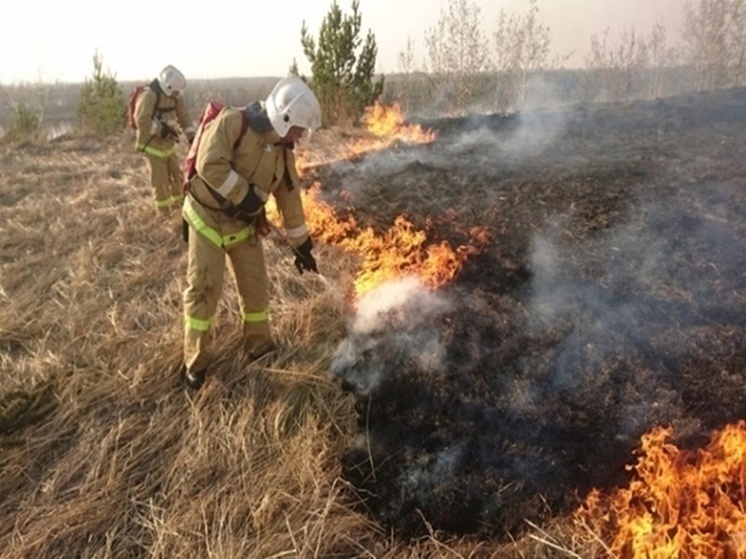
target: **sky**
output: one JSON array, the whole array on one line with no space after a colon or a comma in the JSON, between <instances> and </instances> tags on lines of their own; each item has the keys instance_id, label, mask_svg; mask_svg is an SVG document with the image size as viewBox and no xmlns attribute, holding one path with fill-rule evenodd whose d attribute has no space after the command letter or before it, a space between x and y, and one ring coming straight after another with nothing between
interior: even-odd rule
<instances>
[{"instance_id":1,"label":"sky","mask_svg":"<svg viewBox=\"0 0 746 559\"><path fill-rule=\"evenodd\" d=\"M0 0L0 19L3 23L0 39L0 84L82 82L93 74L93 55L97 52L102 57L104 69L123 81L151 79L167 64L174 64L189 78L253 77L286 75L295 58L302 74L310 75L310 67L300 44L300 31L304 21L315 39L333 0L286 0L282 2L225 0L166 2L146 0ZM538 0L540 22L550 29L554 56L568 57L566 66L582 66L593 35L601 35L607 28L613 37L628 28L647 35L654 23L661 22L668 26L671 45L679 39L684 0ZM372 30L378 47L377 71L386 74L400 71L399 53L406 49L408 38L414 43L415 68L422 69L426 58L425 39L427 31L435 27L450 0L359 0L363 35ZM480 8L485 38L490 41L501 9L510 14L526 14L530 0L470 0ZM336 0L345 15L351 13L352 0Z\"/></svg>"}]
</instances>

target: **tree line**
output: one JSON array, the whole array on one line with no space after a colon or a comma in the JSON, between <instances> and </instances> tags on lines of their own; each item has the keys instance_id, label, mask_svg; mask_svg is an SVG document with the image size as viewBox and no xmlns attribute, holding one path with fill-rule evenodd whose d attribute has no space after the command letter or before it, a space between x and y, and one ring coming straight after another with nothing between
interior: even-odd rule
<instances>
[{"instance_id":1,"label":"tree line","mask_svg":"<svg viewBox=\"0 0 746 559\"><path fill-rule=\"evenodd\" d=\"M300 46L311 67L311 76L305 77L320 99L326 124L356 124L366 108L376 102L399 103L408 114L455 115L470 112L500 112L517 111L552 98L570 101L607 100L616 101L637 98L656 98L693 90L698 91L742 85L745 79L746 31L746 0L685 0L681 42L672 45L665 24L657 22L646 35L629 28L592 35L582 71L569 71L564 68L568 56L551 57L552 35L550 27L542 21L539 0L527 0L525 13L500 12L489 36L483 30L480 7L472 0L448 0L435 25L424 32L425 54L417 64L414 39L408 38L398 57L399 73L386 79L375 71L378 51L375 35L369 30L364 32L359 0L352 0L350 13L345 13L334 0L315 37L303 23L300 33ZM113 73L104 70L102 57L95 53L93 75L83 83L77 108L81 129L103 135L118 133L124 128L125 94ZM45 99L36 107L26 100L16 100L8 136L30 135L41 130ZM288 70L290 74L301 75L294 59Z\"/></svg>"},{"instance_id":2,"label":"tree line","mask_svg":"<svg viewBox=\"0 0 746 559\"><path fill-rule=\"evenodd\" d=\"M399 55L399 67L402 76L391 96L403 99L412 110L421 111L429 104L435 105L437 113L461 113L475 111L516 111L530 104L532 88L546 92L548 82L567 101L609 100L616 101L638 98L657 98L693 90L699 91L743 85L746 75L746 0L686 0L683 6L684 22L679 43L672 45L664 22L657 22L646 35L632 28L624 28L613 33L609 28L592 36L582 71L573 73L563 69L569 55L551 57L552 36L550 27L541 20L539 0L528 0L525 13L511 13L501 10L490 37L482 31L480 7L472 0L449 0L436 25L424 32L425 53L420 68L415 63L414 42L410 38ZM574 80L570 88L563 83L569 79Z\"/></svg>"}]
</instances>

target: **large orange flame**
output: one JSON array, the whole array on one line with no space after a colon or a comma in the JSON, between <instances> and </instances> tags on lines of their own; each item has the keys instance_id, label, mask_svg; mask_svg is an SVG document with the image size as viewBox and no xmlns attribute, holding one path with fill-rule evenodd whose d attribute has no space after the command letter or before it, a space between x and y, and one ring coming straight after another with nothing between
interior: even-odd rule
<instances>
[{"instance_id":1,"label":"large orange flame","mask_svg":"<svg viewBox=\"0 0 746 559\"><path fill-rule=\"evenodd\" d=\"M481 251L487 241L487 230L483 227L474 227L464 235L468 240L464 245L453 248L446 242L430 243L427 232L417 230L405 216L397 216L388 231L378 235L372 228L360 228L352 217L340 218L332 206L319 199L320 184L316 183L309 189L303 191L305 213L312 236L321 242L337 245L346 251L361 257L360 269L354 283L354 295L358 297L386 281L415 274L424 286L435 289L455 277L469 257ZM433 141L437 135L431 131L423 131L419 125L406 125L397 103L389 107L377 104L366 110L362 120L367 128L368 138L353 140L342 148L343 157L350 159L363 153L388 148L395 142L414 144ZM297 155L297 165L302 176L308 167L332 161L318 159L320 155L307 153L301 150ZM269 218L275 221L278 217L275 209L269 208Z\"/></svg>"},{"instance_id":2,"label":"large orange flame","mask_svg":"<svg viewBox=\"0 0 746 559\"><path fill-rule=\"evenodd\" d=\"M388 107L377 103L365 109L362 120L370 133L379 138L383 138L389 144L394 141L402 141L408 143L426 143L434 141L437 136L432 130L424 130L418 125L405 125L400 106L397 102Z\"/></svg>"},{"instance_id":3,"label":"large orange flame","mask_svg":"<svg viewBox=\"0 0 746 559\"><path fill-rule=\"evenodd\" d=\"M616 489L610 495L593 490L575 514L575 522L588 533L601 538L606 544L611 557L638 559L713 559L746 558L746 421L740 421L717 432L705 448L696 451L684 451L667 441L672 435L673 429L658 427L643 436L637 464L629 467L635 474L627 489Z\"/></svg>"},{"instance_id":4,"label":"large orange flame","mask_svg":"<svg viewBox=\"0 0 746 559\"><path fill-rule=\"evenodd\" d=\"M469 256L479 253L487 242L488 235L485 227L473 227L468 233L469 243L454 249L446 242L428 244L427 234L414 228L411 222L404 216L398 216L385 234L377 235L371 227L360 228L352 217L340 219L332 207L319 199L318 192L320 186L316 185L304 194L304 205L311 234L322 242L333 244L361 256L360 270L354 282L354 291L358 297L386 281L410 275L416 275L424 285L434 289L454 278Z\"/></svg>"}]
</instances>

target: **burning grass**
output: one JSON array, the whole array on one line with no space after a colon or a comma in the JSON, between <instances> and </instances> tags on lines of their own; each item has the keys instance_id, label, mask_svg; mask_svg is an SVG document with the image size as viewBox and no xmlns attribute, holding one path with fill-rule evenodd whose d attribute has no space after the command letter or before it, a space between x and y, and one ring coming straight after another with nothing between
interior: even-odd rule
<instances>
[{"instance_id":1,"label":"burning grass","mask_svg":"<svg viewBox=\"0 0 746 559\"><path fill-rule=\"evenodd\" d=\"M698 557L717 558L746 557L746 422L742 420L718 431L706 446L695 451L680 450L671 441L674 429L657 427L642 437L637 462L629 467L634 476L628 487L617 489L607 496L595 489L575 514L576 521L586 533L607 542L609 555L621 557Z\"/></svg>"}]
</instances>

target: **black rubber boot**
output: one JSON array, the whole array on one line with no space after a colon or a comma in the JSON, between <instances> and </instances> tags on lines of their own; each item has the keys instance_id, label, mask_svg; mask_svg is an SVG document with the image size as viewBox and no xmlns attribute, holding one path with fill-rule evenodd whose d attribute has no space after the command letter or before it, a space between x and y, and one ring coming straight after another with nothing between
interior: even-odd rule
<instances>
[{"instance_id":1,"label":"black rubber boot","mask_svg":"<svg viewBox=\"0 0 746 559\"><path fill-rule=\"evenodd\" d=\"M194 390L199 390L204 383L206 376L206 372L205 370L193 372L194 371L189 371L185 365L182 365L181 372L181 376L186 386Z\"/></svg>"}]
</instances>

